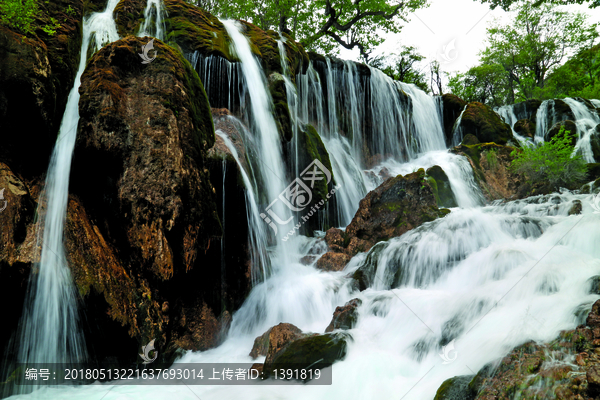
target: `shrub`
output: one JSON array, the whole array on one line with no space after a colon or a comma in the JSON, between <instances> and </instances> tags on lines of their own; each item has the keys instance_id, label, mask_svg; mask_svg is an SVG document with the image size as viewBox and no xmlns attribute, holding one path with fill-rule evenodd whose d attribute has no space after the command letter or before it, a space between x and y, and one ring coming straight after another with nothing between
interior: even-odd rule
<instances>
[{"instance_id":1,"label":"shrub","mask_svg":"<svg viewBox=\"0 0 600 400\"><path fill-rule=\"evenodd\" d=\"M514 158L511 164L511 170L516 173L525 177L527 181L531 183L542 182L548 183L555 189L562 187L575 187L585 182L587 171L587 164L581 155L574 155L574 147L571 142L570 132L561 127L560 132L549 141L537 146L525 147L521 151L515 150L511 154Z\"/></svg>"},{"instance_id":2,"label":"shrub","mask_svg":"<svg viewBox=\"0 0 600 400\"><path fill-rule=\"evenodd\" d=\"M38 9L36 0L0 0L0 23L12 29L17 30L25 34L32 33L34 32L33 22Z\"/></svg>"}]
</instances>

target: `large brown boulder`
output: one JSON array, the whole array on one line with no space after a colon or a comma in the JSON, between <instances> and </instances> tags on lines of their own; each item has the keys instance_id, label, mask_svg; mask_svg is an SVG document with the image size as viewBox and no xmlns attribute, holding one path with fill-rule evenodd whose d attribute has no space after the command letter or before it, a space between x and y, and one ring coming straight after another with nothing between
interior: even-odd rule
<instances>
[{"instance_id":1,"label":"large brown boulder","mask_svg":"<svg viewBox=\"0 0 600 400\"><path fill-rule=\"evenodd\" d=\"M511 128L508 124L504 122L498 114L494 112L492 108L479 102L473 102L468 104L463 114L459 128L461 129L462 135L473 134L483 143L493 142L499 144L505 145L509 140L513 140L513 136Z\"/></svg>"},{"instance_id":2,"label":"large brown boulder","mask_svg":"<svg viewBox=\"0 0 600 400\"><path fill-rule=\"evenodd\" d=\"M209 265L220 265L218 260L209 256L218 252L221 230L214 193L205 164L207 151L215 142L210 108L200 80L188 62L178 53L158 40L154 42L157 58L149 64L142 64L137 52L149 39L128 37L103 48L92 57L82 78L79 129L73 160L71 189L81 200L89 216L106 242L118 248L119 261L128 276L132 278L130 293L144 305L134 309L130 320L123 321L131 335L144 344L154 338L163 355L171 354L177 347L196 350L208 349L218 343L221 330L227 326L229 314L245 297L249 279L243 263L227 283L222 280L222 271ZM91 278L88 286L103 294L100 281ZM105 292L106 308L111 304Z\"/></svg>"}]
</instances>

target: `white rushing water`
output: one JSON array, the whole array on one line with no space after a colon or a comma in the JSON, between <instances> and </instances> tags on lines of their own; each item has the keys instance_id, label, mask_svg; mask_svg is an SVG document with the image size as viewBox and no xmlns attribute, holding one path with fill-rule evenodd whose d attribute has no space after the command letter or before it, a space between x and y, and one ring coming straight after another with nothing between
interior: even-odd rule
<instances>
[{"instance_id":1,"label":"white rushing water","mask_svg":"<svg viewBox=\"0 0 600 400\"><path fill-rule=\"evenodd\" d=\"M71 362L84 359L86 354L85 345L78 326L77 297L66 258L63 242L68 196L69 177L79 118L79 89L89 47L94 46L96 51L102 46L119 38L112 15L119 0L110 0L104 12L96 13L85 19L83 25L83 34L79 65L62 120L58 137L50 162L39 212L43 217L43 228L38 239L42 247L40 262L37 265L38 273L33 275L32 289L26 302L20 340L19 361L28 363L35 362Z\"/></svg>"},{"instance_id":2,"label":"white rushing water","mask_svg":"<svg viewBox=\"0 0 600 400\"><path fill-rule=\"evenodd\" d=\"M496 109L495 108L495 112L499 114L506 123L510 125L514 138L517 139L520 144L525 145L530 145L531 141L528 140L515 131L514 128L515 123L519 120L514 111L514 105L509 105L507 106L503 106Z\"/></svg>"},{"instance_id":3,"label":"white rushing water","mask_svg":"<svg viewBox=\"0 0 600 400\"><path fill-rule=\"evenodd\" d=\"M162 0L147 0L147 4L144 13L144 22L141 26L138 35L139 37L148 36L152 36L160 40L165 40L165 24L164 22L166 11Z\"/></svg>"},{"instance_id":4,"label":"white rushing water","mask_svg":"<svg viewBox=\"0 0 600 400\"><path fill-rule=\"evenodd\" d=\"M369 78L352 63L327 60L296 77L296 88L290 85L288 93L294 93L292 117L299 124L312 124L321 135L331 159L334 176L343 188L336 193L340 223L348 224L365 194L383 181L384 171L391 175L406 174L438 164L446 173L458 205L446 217L426 223L396 238L375 245L368 253L358 253L342 271L326 272L315 268L316 259L328 249L322 239L295 236L289 241L271 246L266 254L274 271L264 280L256 281L251 293L234 317L226 339L219 347L203 352L188 352L176 362L197 363L222 362L262 363L264 357L254 360L248 355L256 337L280 322L292 323L306 332L323 333L337 307L356 297L362 300L356 326L348 331L352 336L345 359L334 364L332 386L293 385L211 386L113 386L109 383L38 391L39 398L82 399L248 399L331 400L396 399L415 400L432 399L443 380L459 375L471 375L527 340L546 341L554 339L560 330L573 328L582 322L576 311L589 308L599 296L588 294L589 278L600 273L600 216L590 205L591 196L568 192L486 205L467 159L446 151L438 102L412 86L396 84L375 69L369 69ZM211 58L193 59L193 66L203 65L201 77L208 87L208 79L229 79L229 84L218 83L208 95L212 100L221 95L220 103L233 105L231 83L237 79L245 81L240 109L247 108L248 128L236 120L247 153L261 158L245 167L231 139L221 131L216 131L237 161L245 186L252 248L255 252L267 248L267 224L260 217L263 197L272 202L284 188L285 169L265 76L237 22L224 21L240 63L239 67ZM360 293L350 277L359 267L367 271L369 287ZM444 360L443 346L452 341L457 351ZM376 153L384 156L368 158L363 147L365 139ZM575 201L582 202L582 215L568 215ZM304 265L299 259L308 254L316 256L311 265ZM289 70L284 65L284 78L290 83ZM258 171L250 170L253 164L261 166ZM373 129L366 131L367 120Z\"/></svg>"},{"instance_id":5,"label":"white rushing water","mask_svg":"<svg viewBox=\"0 0 600 400\"><path fill-rule=\"evenodd\" d=\"M590 110L586 104L571 98L565 98L564 100L570 107L574 115L577 129L578 139L575 148L575 152L581 153L584 158L588 163L592 163L596 162L593 155L591 143L592 134L596 132L596 128L600 123L600 115L595 111Z\"/></svg>"}]
</instances>

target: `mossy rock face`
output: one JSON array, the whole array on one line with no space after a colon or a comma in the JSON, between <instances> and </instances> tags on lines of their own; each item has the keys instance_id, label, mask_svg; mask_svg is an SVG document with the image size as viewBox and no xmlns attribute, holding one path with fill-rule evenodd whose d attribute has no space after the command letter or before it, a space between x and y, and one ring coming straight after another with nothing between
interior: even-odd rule
<instances>
[{"instance_id":1,"label":"mossy rock face","mask_svg":"<svg viewBox=\"0 0 600 400\"><path fill-rule=\"evenodd\" d=\"M443 110L443 125L447 144L451 143L452 139L452 133L454 125L457 119L467 104L468 103L457 96L453 94L442 94Z\"/></svg>"},{"instance_id":2,"label":"mossy rock face","mask_svg":"<svg viewBox=\"0 0 600 400\"><path fill-rule=\"evenodd\" d=\"M469 146L470 145L475 145L480 143L480 142L475 135L471 134L468 134L464 136L462 141L461 144Z\"/></svg>"},{"instance_id":3,"label":"mossy rock face","mask_svg":"<svg viewBox=\"0 0 600 400\"><path fill-rule=\"evenodd\" d=\"M569 105L564 101L560 99L554 99L553 102L554 112L554 116L555 120L560 121L571 120L575 120L575 117Z\"/></svg>"},{"instance_id":4,"label":"mossy rock face","mask_svg":"<svg viewBox=\"0 0 600 400\"><path fill-rule=\"evenodd\" d=\"M272 364L266 365L263 371L268 374L276 369L283 368L317 368L321 369L330 366L337 361L341 360L345 357L347 350L347 344L351 337L348 333L329 333L327 334L310 336L293 341L274 357Z\"/></svg>"},{"instance_id":5,"label":"mossy rock face","mask_svg":"<svg viewBox=\"0 0 600 400\"><path fill-rule=\"evenodd\" d=\"M119 244L118 254L133 287L128 298L111 308L107 298L106 311L126 325L130 335L144 343L153 338L160 342L165 356L173 355L176 348L199 350L215 346L227 315L222 306L223 297L229 310L245 296L230 289L221 278L221 273L208 270L202 265L210 265L211 243L222 238L222 230L206 165L207 151L215 142L210 106L198 75L178 51L158 40L153 43L158 57L150 64L141 64L138 54L146 39L129 36L104 47L91 58L81 80L80 119L74 153L70 188L82 201L106 242ZM101 285L90 273L91 281L78 282L79 289L89 287L102 294ZM214 287L227 287L225 296L214 294ZM120 287L119 280L113 280L109 284Z\"/></svg>"},{"instance_id":6,"label":"mossy rock face","mask_svg":"<svg viewBox=\"0 0 600 400\"><path fill-rule=\"evenodd\" d=\"M587 166L587 177L588 181L592 181L596 179L600 178L600 163L588 163Z\"/></svg>"},{"instance_id":7,"label":"mossy rock face","mask_svg":"<svg viewBox=\"0 0 600 400\"><path fill-rule=\"evenodd\" d=\"M57 0L49 2L39 1L37 14L32 26L33 32L25 34L0 25L0 141L0 160L5 161L16 172L31 177L44 173L60 126L69 94L73 86L79 63L82 35L83 1ZM48 34L42 29L47 25L52 25L51 17L59 24L54 34ZM66 14L68 6L73 11Z\"/></svg>"},{"instance_id":8,"label":"mossy rock face","mask_svg":"<svg viewBox=\"0 0 600 400\"><path fill-rule=\"evenodd\" d=\"M432 186L435 189L434 194L439 208L446 208L457 207L458 205L450 184L448 177L441 167L437 166L430 167L426 172L427 176L433 179Z\"/></svg>"},{"instance_id":9,"label":"mossy rock face","mask_svg":"<svg viewBox=\"0 0 600 400\"><path fill-rule=\"evenodd\" d=\"M594 158L595 160L600 162L600 124L598 124L595 128L591 135L590 141Z\"/></svg>"},{"instance_id":10,"label":"mossy rock face","mask_svg":"<svg viewBox=\"0 0 600 400\"><path fill-rule=\"evenodd\" d=\"M90 14L95 12L99 12L103 11L106 7L108 0L84 0L84 12L86 16Z\"/></svg>"},{"instance_id":11,"label":"mossy rock face","mask_svg":"<svg viewBox=\"0 0 600 400\"><path fill-rule=\"evenodd\" d=\"M140 28L144 21L144 11L146 7L146 0L121 0L114 9L113 16L120 37L124 37L129 35L136 36Z\"/></svg>"},{"instance_id":12,"label":"mossy rock face","mask_svg":"<svg viewBox=\"0 0 600 400\"><path fill-rule=\"evenodd\" d=\"M475 399L475 393L472 392L468 386L474 375L470 375L468 376L461 376L450 378L443 382L436 393L434 400L471 400Z\"/></svg>"},{"instance_id":13,"label":"mossy rock face","mask_svg":"<svg viewBox=\"0 0 600 400\"><path fill-rule=\"evenodd\" d=\"M467 105L462 117L460 127L465 135L470 133L474 135L483 143L493 142L499 144L505 144L510 140L514 140L511 127L502 120L498 114L493 111L490 107L478 102L472 102Z\"/></svg>"},{"instance_id":14,"label":"mossy rock face","mask_svg":"<svg viewBox=\"0 0 600 400\"><path fill-rule=\"evenodd\" d=\"M574 121L570 120L558 122L551 127L547 134L547 140L549 141L560 132L560 129L564 127L565 133L567 133L571 140L571 145L575 145L577 141L578 136L577 131L577 127Z\"/></svg>"}]
</instances>

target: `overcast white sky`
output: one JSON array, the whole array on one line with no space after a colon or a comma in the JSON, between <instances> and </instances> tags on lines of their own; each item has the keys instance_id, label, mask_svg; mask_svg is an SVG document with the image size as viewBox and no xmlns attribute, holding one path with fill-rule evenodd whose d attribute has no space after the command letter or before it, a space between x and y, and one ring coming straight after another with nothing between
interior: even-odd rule
<instances>
[{"instance_id":1,"label":"overcast white sky","mask_svg":"<svg viewBox=\"0 0 600 400\"><path fill-rule=\"evenodd\" d=\"M472 0L429 0L430 6L409 16L410 21L398 35L391 35L379 49L378 54L395 52L401 44L414 46L430 61L436 59L440 62L441 68L448 73L456 71L463 72L478 63L478 53L486 47L486 29L496 17L504 21L510 21L511 15L498 8L492 11L487 4ZM587 13L590 17L589 22L600 22L600 9L590 9L586 6L571 5L561 7L570 10L577 10ZM358 52L344 51L339 55L343 58L358 60Z\"/></svg>"}]
</instances>

